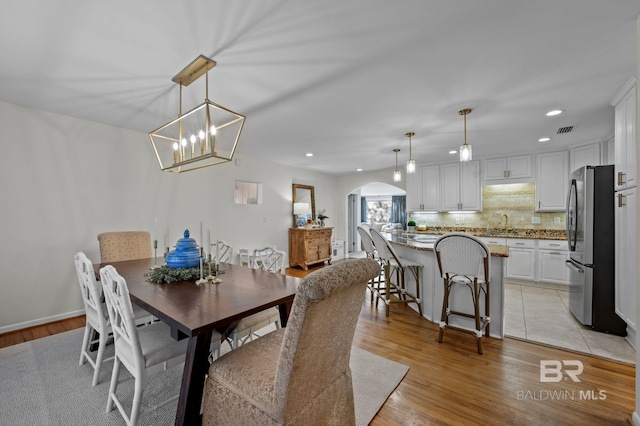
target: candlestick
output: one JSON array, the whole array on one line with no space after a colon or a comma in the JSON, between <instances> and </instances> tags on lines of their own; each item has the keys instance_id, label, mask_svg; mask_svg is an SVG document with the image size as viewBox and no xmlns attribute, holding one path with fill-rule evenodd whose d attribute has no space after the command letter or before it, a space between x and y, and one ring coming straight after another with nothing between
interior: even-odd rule
<instances>
[{"instance_id":1,"label":"candlestick","mask_svg":"<svg viewBox=\"0 0 640 426\"><path fill-rule=\"evenodd\" d=\"M202 255L199 260L200 268L200 279L196 281L196 285L200 286L202 284L206 284L207 282L207 280L203 278L203 262Z\"/></svg>"},{"instance_id":2,"label":"candlestick","mask_svg":"<svg viewBox=\"0 0 640 426\"><path fill-rule=\"evenodd\" d=\"M211 241L210 230L207 230L207 239L206 243L207 253L211 254Z\"/></svg>"},{"instance_id":3,"label":"candlestick","mask_svg":"<svg viewBox=\"0 0 640 426\"><path fill-rule=\"evenodd\" d=\"M153 269L160 267L157 264L157 253L158 241L156 240L153 241L154 253L154 262Z\"/></svg>"}]
</instances>

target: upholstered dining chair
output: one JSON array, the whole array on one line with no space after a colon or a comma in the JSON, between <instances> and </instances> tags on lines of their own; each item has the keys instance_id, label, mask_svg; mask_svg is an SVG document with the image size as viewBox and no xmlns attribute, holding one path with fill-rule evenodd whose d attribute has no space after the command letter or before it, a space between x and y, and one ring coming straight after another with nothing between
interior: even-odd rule
<instances>
[{"instance_id":1,"label":"upholstered dining chair","mask_svg":"<svg viewBox=\"0 0 640 426\"><path fill-rule=\"evenodd\" d=\"M477 350L479 354L483 353L481 338L483 334L489 335L490 313L490 298L489 267L490 253L486 244L476 237L463 233L448 233L438 238L434 244L434 249L439 270L444 282L444 294L438 342L443 342L445 328L453 328L473 334L477 342ZM470 290L473 309L473 313L450 309L451 303L450 297L453 289L459 286L465 286ZM472 324L450 324L450 318L453 314Z\"/></svg>"},{"instance_id":2,"label":"upholstered dining chair","mask_svg":"<svg viewBox=\"0 0 640 426\"><path fill-rule=\"evenodd\" d=\"M149 232L143 231L124 231L120 232L107 232L99 234L98 237L101 259L101 263L105 263L150 258L152 257L152 246Z\"/></svg>"},{"instance_id":3,"label":"upholstered dining chair","mask_svg":"<svg viewBox=\"0 0 640 426\"><path fill-rule=\"evenodd\" d=\"M357 230L361 238L362 244L367 256L377 261L381 265L380 274L369 282L368 287L370 291L370 300L373 304L374 296L376 300L376 304L380 300L379 295L384 277L384 271L380 260L377 253L371 236L369 227L359 226L358 225Z\"/></svg>"},{"instance_id":4,"label":"upholstered dining chair","mask_svg":"<svg viewBox=\"0 0 640 426\"><path fill-rule=\"evenodd\" d=\"M368 281L379 274L379 264L371 258L347 260L311 273L302 280L295 296L286 328L279 329L222 356L211 364L205 386L203 425L355 425L354 398L349 360L356 327Z\"/></svg>"},{"instance_id":5,"label":"upholstered dining chair","mask_svg":"<svg viewBox=\"0 0 640 426\"><path fill-rule=\"evenodd\" d=\"M119 275L113 266L108 265L100 269L101 282L114 337L115 351L115 356L106 409L107 414L113 409L114 403L128 426L136 424L140 414L140 407L146 380L148 376L158 371L183 362L187 349L188 339L176 340L171 337L169 326L162 322L157 322L142 328L137 328L127 285L123 277ZM123 404L116 395L121 365L125 366L135 380L135 390L130 415L127 414ZM154 406L156 408L179 397L177 396ZM220 341L220 336L213 332L218 336L212 336L212 341Z\"/></svg>"},{"instance_id":6,"label":"upholstered dining chair","mask_svg":"<svg viewBox=\"0 0 640 426\"><path fill-rule=\"evenodd\" d=\"M92 386L97 385L99 381L101 364L113 358L104 359L104 353L109 336L112 332L101 286L96 280L94 269L92 263L83 252L79 252L73 257L85 309L86 322L81 351L79 365L89 362L94 370ZM134 304L133 309L137 327L152 322L153 318L151 314ZM98 348L95 358L92 357L90 347L98 343Z\"/></svg>"},{"instance_id":7,"label":"upholstered dining chair","mask_svg":"<svg viewBox=\"0 0 640 426\"><path fill-rule=\"evenodd\" d=\"M416 303L420 315L422 316L422 308L420 296L420 270L423 266L421 263L399 256L387 239L378 231L372 228L370 232L376 251L385 271L385 290L378 292L385 302L386 306L386 316L389 316L391 303ZM413 275L416 285L415 295L406 289L406 274L408 270ZM395 272L396 280L394 283L391 278ZM395 294L397 299L390 298Z\"/></svg>"},{"instance_id":8,"label":"upholstered dining chair","mask_svg":"<svg viewBox=\"0 0 640 426\"><path fill-rule=\"evenodd\" d=\"M240 344L252 339L257 336L255 332L273 323L277 329L280 328L280 314L278 308L272 307L242 319L222 335L227 335L227 340L232 349L236 349ZM254 250L251 266L255 269L259 269L281 274L285 274L286 266L287 253L272 247L265 247L267 248Z\"/></svg>"}]
</instances>

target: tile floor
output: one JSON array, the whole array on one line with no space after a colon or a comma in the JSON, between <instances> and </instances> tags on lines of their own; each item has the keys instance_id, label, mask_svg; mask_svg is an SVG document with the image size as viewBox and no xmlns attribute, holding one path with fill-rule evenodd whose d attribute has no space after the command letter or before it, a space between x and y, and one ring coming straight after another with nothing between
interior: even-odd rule
<instances>
[{"instance_id":1,"label":"tile floor","mask_svg":"<svg viewBox=\"0 0 640 426\"><path fill-rule=\"evenodd\" d=\"M505 283L505 335L530 341L537 342L633 364L636 358L635 349L622 337L596 332L584 326L574 319L569 310L568 291L545 288L509 283Z\"/></svg>"}]
</instances>

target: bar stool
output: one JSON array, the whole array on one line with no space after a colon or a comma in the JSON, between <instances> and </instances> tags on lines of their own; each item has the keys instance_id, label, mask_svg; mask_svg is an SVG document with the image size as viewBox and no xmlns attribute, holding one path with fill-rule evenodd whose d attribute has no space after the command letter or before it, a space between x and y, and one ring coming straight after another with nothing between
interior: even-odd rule
<instances>
[{"instance_id":1,"label":"bar stool","mask_svg":"<svg viewBox=\"0 0 640 426\"><path fill-rule=\"evenodd\" d=\"M367 255L370 258L377 261L380 265L380 274L376 277L371 279L368 284L368 287L370 291L370 301L372 304L375 296L376 298L376 305L379 299L379 294L384 278L383 266L378 256L368 227L358 226L357 230L361 238L362 244Z\"/></svg>"},{"instance_id":2,"label":"bar stool","mask_svg":"<svg viewBox=\"0 0 640 426\"><path fill-rule=\"evenodd\" d=\"M379 297L382 297L386 305L386 316L389 316L389 308L391 303L416 303L418 307L419 313L422 317L422 309L420 295L420 269L423 265L412 260L400 257L395 251L387 239L378 231L374 229L370 229L371 236L378 256L383 265L385 272L385 292L379 291ZM414 295L406 290L405 277L407 269L413 274L416 284L416 294ZM391 276L395 273L396 277L396 283L391 282ZM397 294L398 300L391 299L391 294Z\"/></svg>"},{"instance_id":3,"label":"bar stool","mask_svg":"<svg viewBox=\"0 0 640 426\"><path fill-rule=\"evenodd\" d=\"M449 233L438 238L434 244L434 249L440 273L444 281L444 295L438 342L443 343L444 330L448 327L473 334L476 338L478 354L482 354L482 334L489 335L490 314L489 269L490 252L486 245L479 239L470 235L462 233ZM468 287L471 293L474 313L457 311L450 308L450 297L454 286L460 284ZM452 315L473 319L474 329L460 324L451 325L448 318ZM484 313L481 315L481 296L484 292ZM482 270L483 276L479 275Z\"/></svg>"}]
</instances>

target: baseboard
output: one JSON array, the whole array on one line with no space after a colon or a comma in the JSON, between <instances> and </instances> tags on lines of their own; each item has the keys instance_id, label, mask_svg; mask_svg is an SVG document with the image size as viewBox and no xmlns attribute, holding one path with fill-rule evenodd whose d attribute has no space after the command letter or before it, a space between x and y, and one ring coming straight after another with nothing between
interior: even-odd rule
<instances>
[{"instance_id":1,"label":"baseboard","mask_svg":"<svg viewBox=\"0 0 640 426\"><path fill-rule=\"evenodd\" d=\"M84 309L65 313L48 317L42 318L6 326L0 327L0 334L14 331L32 327L61 320L78 316L85 314L85 310Z\"/></svg>"}]
</instances>

